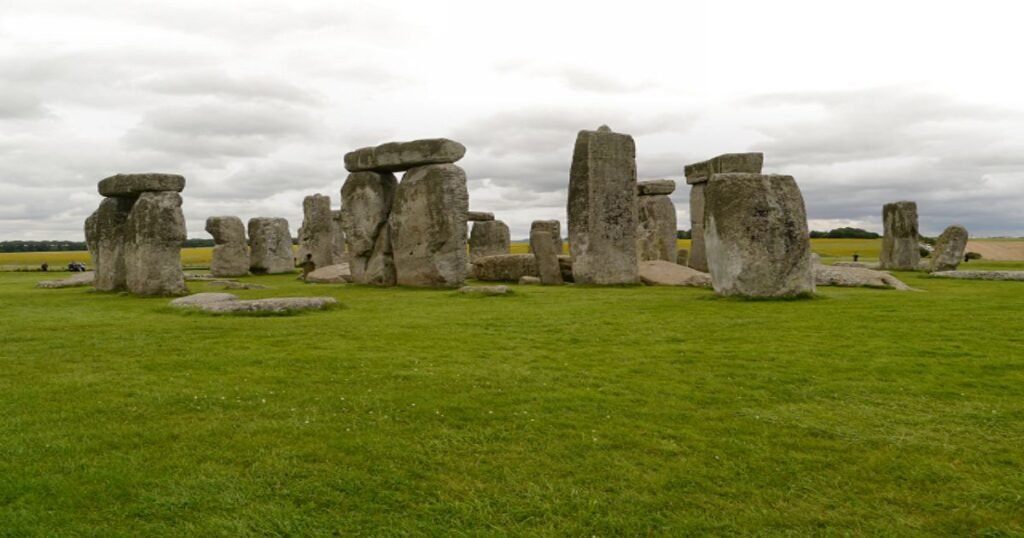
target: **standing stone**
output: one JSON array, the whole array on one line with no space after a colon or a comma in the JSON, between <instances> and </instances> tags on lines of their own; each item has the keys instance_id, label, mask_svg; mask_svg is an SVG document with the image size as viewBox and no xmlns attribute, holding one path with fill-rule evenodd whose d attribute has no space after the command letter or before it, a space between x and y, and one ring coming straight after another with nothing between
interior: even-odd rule
<instances>
[{"instance_id":1,"label":"standing stone","mask_svg":"<svg viewBox=\"0 0 1024 538\"><path fill-rule=\"evenodd\" d=\"M685 166L685 175L687 183L691 185L690 201L689 199L691 222L691 245L688 262L690 267L706 273L708 268L705 251L703 226L705 219L705 197L704 190L706 184L715 173L760 173L763 165L763 153L739 153L737 154L723 154L708 160Z\"/></svg>"},{"instance_id":2,"label":"standing stone","mask_svg":"<svg viewBox=\"0 0 1024 538\"><path fill-rule=\"evenodd\" d=\"M555 250L555 244L549 232L545 230L538 229L531 232L530 239L531 249L535 258L538 271L541 283L545 285L561 285L563 282L558 257L561 249Z\"/></svg>"},{"instance_id":3,"label":"standing stone","mask_svg":"<svg viewBox=\"0 0 1024 538\"><path fill-rule=\"evenodd\" d=\"M348 153L344 156L345 168L351 172L367 171L384 172L398 172L425 165L453 163L459 160L464 156L466 149L464 145L447 138L417 140L408 142L392 142L373 147L362 148Z\"/></svg>"},{"instance_id":4,"label":"standing stone","mask_svg":"<svg viewBox=\"0 0 1024 538\"><path fill-rule=\"evenodd\" d=\"M396 191L389 222L398 285L426 287L460 287L465 279L467 263L467 229L468 195L465 172L459 167L451 164L438 164L418 167L407 171Z\"/></svg>"},{"instance_id":5,"label":"standing stone","mask_svg":"<svg viewBox=\"0 0 1024 538\"><path fill-rule=\"evenodd\" d=\"M125 235L124 255L126 288L131 293L139 295L179 295L187 292L181 265L181 248L186 238L186 228L184 216L181 209L182 201L180 194L173 191L143 192L134 204L124 225Z\"/></svg>"},{"instance_id":6,"label":"standing stone","mask_svg":"<svg viewBox=\"0 0 1024 538\"><path fill-rule=\"evenodd\" d=\"M331 210L332 234L332 254L333 264L349 263L346 253L344 227L342 223L342 214L341 210Z\"/></svg>"},{"instance_id":7,"label":"standing stone","mask_svg":"<svg viewBox=\"0 0 1024 538\"><path fill-rule=\"evenodd\" d=\"M956 270L959 264L963 260L969 235L967 230L961 225L953 225L946 228L937 240L934 250L931 255L930 272Z\"/></svg>"},{"instance_id":8,"label":"standing stone","mask_svg":"<svg viewBox=\"0 0 1024 538\"><path fill-rule=\"evenodd\" d=\"M563 245L561 233L560 221L556 220L536 220L531 223L530 233L532 238L532 236L535 231L547 231L556 251L561 254L563 250ZM532 241L530 249L532 253Z\"/></svg>"},{"instance_id":9,"label":"standing stone","mask_svg":"<svg viewBox=\"0 0 1024 538\"><path fill-rule=\"evenodd\" d=\"M915 202L909 201L900 201L883 205L883 219L884 231L880 261L882 269L903 270L918 270L920 259L917 206Z\"/></svg>"},{"instance_id":10,"label":"standing stone","mask_svg":"<svg viewBox=\"0 0 1024 538\"><path fill-rule=\"evenodd\" d=\"M354 283L384 286L394 286L396 278L388 220L397 187L397 180L392 173L354 172L349 174L341 190L342 205L341 222L347 247L352 279Z\"/></svg>"},{"instance_id":11,"label":"standing stone","mask_svg":"<svg viewBox=\"0 0 1024 538\"><path fill-rule=\"evenodd\" d=\"M679 265L687 266L688 262L689 253L688 249L678 249L677 252L676 260L675 262Z\"/></svg>"},{"instance_id":12,"label":"standing stone","mask_svg":"<svg viewBox=\"0 0 1024 538\"><path fill-rule=\"evenodd\" d=\"M469 245L471 262L480 257L494 255L509 254L511 249L510 230L504 222L497 220L488 220L484 221L474 221L470 234Z\"/></svg>"},{"instance_id":13,"label":"standing stone","mask_svg":"<svg viewBox=\"0 0 1024 538\"><path fill-rule=\"evenodd\" d=\"M715 291L718 295L769 298L791 297L815 292L815 282L804 202L798 186L791 176L732 173L714 174L706 186L704 233L707 259Z\"/></svg>"},{"instance_id":14,"label":"standing stone","mask_svg":"<svg viewBox=\"0 0 1024 538\"><path fill-rule=\"evenodd\" d=\"M206 221L205 230L213 236L215 245L213 249L210 271L214 277L228 277L243 276L249 273L250 262L244 224L237 216L210 216Z\"/></svg>"},{"instance_id":15,"label":"standing stone","mask_svg":"<svg viewBox=\"0 0 1024 538\"><path fill-rule=\"evenodd\" d=\"M638 184L637 212L638 216L637 243L637 254L640 261L664 260L675 263L677 246L676 238L677 230L677 221L675 207L669 196L676 186L673 180L656 180Z\"/></svg>"},{"instance_id":16,"label":"standing stone","mask_svg":"<svg viewBox=\"0 0 1024 538\"><path fill-rule=\"evenodd\" d=\"M248 230L250 250L250 271L255 274L271 274L288 273L294 271L294 261L291 236L287 219L280 218L256 217L249 220L248 225Z\"/></svg>"},{"instance_id":17,"label":"standing stone","mask_svg":"<svg viewBox=\"0 0 1024 538\"><path fill-rule=\"evenodd\" d=\"M94 288L101 291L126 290L126 274L124 252L126 237L124 227L136 200L132 198L104 198L87 223L87 237L91 235L92 250L96 251L93 258L95 277Z\"/></svg>"},{"instance_id":18,"label":"standing stone","mask_svg":"<svg viewBox=\"0 0 1024 538\"><path fill-rule=\"evenodd\" d=\"M613 132L605 125L595 131L580 131L576 140L570 173L569 193L567 206L570 249L573 259L573 274L576 283L591 284L633 284L639 281L636 243L637 221L635 144L631 136Z\"/></svg>"},{"instance_id":19,"label":"standing stone","mask_svg":"<svg viewBox=\"0 0 1024 538\"><path fill-rule=\"evenodd\" d=\"M303 204L304 219L300 232L300 252L299 263L304 262L307 254L312 256L312 260L316 267L326 267L334 264L333 249L333 223L329 197L320 193L304 197Z\"/></svg>"},{"instance_id":20,"label":"standing stone","mask_svg":"<svg viewBox=\"0 0 1024 538\"><path fill-rule=\"evenodd\" d=\"M84 231L87 249L90 256L91 264L94 269L98 258L97 242L99 233L98 226L98 210L92 213L85 221L84 226Z\"/></svg>"}]
</instances>

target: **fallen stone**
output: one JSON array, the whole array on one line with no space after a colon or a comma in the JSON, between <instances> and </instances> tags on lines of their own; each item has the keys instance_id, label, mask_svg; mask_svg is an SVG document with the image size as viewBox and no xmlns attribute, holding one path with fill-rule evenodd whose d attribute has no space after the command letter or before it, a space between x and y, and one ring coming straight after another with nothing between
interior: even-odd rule
<instances>
[{"instance_id":1,"label":"fallen stone","mask_svg":"<svg viewBox=\"0 0 1024 538\"><path fill-rule=\"evenodd\" d=\"M639 276L642 283L651 286L684 286L710 288L712 284L711 276L697 270L664 260L640 261L639 268Z\"/></svg>"},{"instance_id":2,"label":"fallen stone","mask_svg":"<svg viewBox=\"0 0 1024 538\"><path fill-rule=\"evenodd\" d=\"M814 266L816 285L822 286L890 288L904 291L912 289L895 277L885 272L877 271L862 267L844 266L836 264L829 266L819 264Z\"/></svg>"},{"instance_id":3,"label":"fallen stone","mask_svg":"<svg viewBox=\"0 0 1024 538\"><path fill-rule=\"evenodd\" d=\"M537 285L541 284L541 279L537 277L531 276L524 276L519 279L518 284L523 285Z\"/></svg>"},{"instance_id":4,"label":"fallen stone","mask_svg":"<svg viewBox=\"0 0 1024 538\"><path fill-rule=\"evenodd\" d=\"M392 142L373 147L362 148L348 153L344 156L345 168L351 172L367 171L384 172L396 172L409 170L416 167L434 164L445 164L457 162L464 156L466 149L462 144L445 138L415 140L408 142Z\"/></svg>"},{"instance_id":5,"label":"fallen stone","mask_svg":"<svg viewBox=\"0 0 1024 538\"><path fill-rule=\"evenodd\" d=\"M474 221L470 234L469 243L470 261L474 260L480 257L504 254L510 253L511 245L509 228L504 222L496 220L487 220L485 221Z\"/></svg>"},{"instance_id":6,"label":"fallen stone","mask_svg":"<svg viewBox=\"0 0 1024 538\"><path fill-rule=\"evenodd\" d=\"M185 179L182 175L155 173L143 173L141 174L119 174L105 178L98 183L99 194L106 197L136 197L144 192L182 192L185 186Z\"/></svg>"},{"instance_id":7,"label":"fallen stone","mask_svg":"<svg viewBox=\"0 0 1024 538\"><path fill-rule=\"evenodd\" d=\"M518 282L521 277L526 276L540 277L534 254L506 254L479 258L473 262L475 279L483 281L499 281Z\"/></svg>"},{"instance_id":8,"label":"fallen stone","mask_svg":"<svg viewBox=\"0 0 1024 538\"><path fill-rule=\"evenodd\" d=\"M669 179L660 179L637 182L637 195L642 196L667 195L672 194L676 188L676 181Z\"/></svg>"},{"instance_id":9,"label":"fallen stone","mask_svg":"<svg viewBox=\"0 0 1024 538\"><path fill-rule=\"evenodd\" d=\"M341 190L342 205L341 217L353 282L360 284L387 286L395 286L396 278L391 237L388 227L388 221L397 188L397 180L392 173L354 172L348 176Z\"/></svg>"},{"instance_id":10,"label":"fallen stone","mask_svg":"<svg viewBox=\"0 0 1024 538\"><path fill-rule=\"evenodd\" d=\"M248 274L250 265L248 246L245 231L245 226L237 216L211 216L206 219L205 230L213 236L215 245L213 249L210 270L212 274L218 277L226 277L243 276Z\"/></svg>"},{"instance_id":11,"label":"fallen stone","mask_svg":"<svg viewBox=\"0 0 1024 538\"><path fill-rule=\"evenodd\" d=\"M929 268L931 272L956 270L964 257L969 234L963 226L955 225L946 228L937 240L933 251L931 255Z\"/></svg>"},{"instance_id":12,"label":"fallen stone","mask_svg":"<svg viewBox=\"0 0 1024 538\"><path fill-rule=\"evenodd\" d=\"M215 292L203 292L177 298L169 302L170 307L185 308L199 307L210 304L228 301L236 301L240 298L232 293Z\"/></svg>"},{"instance_id":13,"label":"fallen stone","mask_svg":"<svg viewBox=\"0 0 1024 538\"><path fill-rule=\"evenodd\" d=\"M41 281L36 284L36 288L52 289L72 287L76 287L89 286L93 285L95 278L95 273L91 271L89 272L75 273L67 278L58 280L47 280Z\"/></svg>"},{"instance_id":14,"label":"fallen stone","mask_svg":"<svg viewBox=\"0 0 1024 538\"><path fill-rule=\"evenodd\" d=\"M458 292L462 294L470 294L491 296L500 295L505 295L509 293L509 288L506 286L464 286L458 289Z\"/></svg>"},{"instance_id":15,"label":"fallen stone","mask_svg":"<svg viewBox=\"0 0 1024 538\"><path fill-rule=\"evenodd\" d=\"M143 192L134 204L124 226L124 238L125 287L132 294L158 296L187 294L181 262L181 249L186 237L185 219L181 208L182 198L176 191Z\"/></svg>"},{"instance_id":16,"label":"fallen stone","mask_svg":"<svg viewBox=\"0 0 1024 538\"><path fill-rule=\"evenodd\" d=\"M919 269L920 257L917 207L915 202L909 201L900 201L883 205L883 221L884 229L882 246L880 254L881 267L885 269L914 271Z\"/></svg>"},{"instance_id":17,"label":"fallen stone","mask_svg":"<svg viewBox=\"0 0 1024 538\"><path fill-rule=\"evenodd\" d=\"M258 312L283 313L307 310L322 310L337 304L337 300L332 297L294 297L290 298L273 298L250 300L242 300L214 302L197 306L202 310L214 313L235 313Z\"/></svg>"},{"instance_id":18,"label":"fallen stone","mask_svg":"<svg viewBox=\"0 0 1024 538\"><path fill-rule=\"evenodd\" d=\"M943 271L930 273L930 276L944 278L975 280L1010 281L1024 281L1024 271L972 271L959 270L955 271Z\"/></svg>"},{"instance_id":19,"label":"fallen stone","mask_svg":"<svg viewBox=\"0 0 1024 538\"><path fill-rule=\"evenodd\" d=\"M277 274L293 272L295 268L292 245L292 240L287 219L282 218L255 217L248 221L248 231L250 250L250 271L255 274Z\"/></svg>"},{"instance_id":20,"label":"fallen stone","mask_svg":"<svg viewBox=\"0 0 1024 538\"><path fill-rule=\"evenodd\" d=\"M334 265L318 268L310 273L305 277L305 282L310 283L331 284L351 282L352 280L349 264L338 264Z\"/></svg>"},{"instance_id":21,"label":"fallen stone","mask_svg":"<svg viewBox=\"0 0 1024 538\"><path fill-rule=\"evenodd\" d=\"M563 243L561 234L560 221L556 220L536 220L531 223L530 232L531 236L536 231L546 231L550 237L554 248L560 255L563 251ZM529 251L532 252L532 244Z\"/></svg>"},{"instance_id":22,"label":"fallen stone","mask_svg":"<svg viewBox=\"0 0 1024 538\"><path fill-rule=\"evenodd\" d=\"M467 220L473 222L493 221L495 218L493 213L489 212L485 212L469 211L467 215Z\"/></svg>"},{"instance_id":23,"label":"fallen stone","mask_svg":"<svg viewBox=\"0 0 1024 538\"><path fill-rule=\"evenodd\" d=\"M208 283L212 286L222 287L226 289L270 289L269 286L251 283L247 283L233 280L213 280Z\"/></svg>"},{"instance_id":24,"label":"fallen stone","mask_svg":"<svg viewBox=\"0 0 1024 538\"><path fill-rule=\"evenodd\" d=\"M637 256L639 261L660 260L675 262L677 258L677 221L675 207L669 196L665 195L640 196L637 201L638 214L637 243Z\"/></svg>"},{"instance_id":25,"label":"fallen stone","mask_svg":"<svg viewBox=\"0 0 1024 538\"><path fill-rule=\"evenodd\" d=\"M549 232L540 229L531 232L530 241L538 273L542 284L547 285L561 285L563 282L559 261L560 249L556 250Z\"/></svg>"}]
</instances>

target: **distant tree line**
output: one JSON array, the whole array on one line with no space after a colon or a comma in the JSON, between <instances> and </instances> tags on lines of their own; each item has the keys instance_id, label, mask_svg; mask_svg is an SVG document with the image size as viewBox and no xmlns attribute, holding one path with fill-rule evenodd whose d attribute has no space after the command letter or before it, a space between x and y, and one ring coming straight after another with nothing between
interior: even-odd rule
<instances>
[{"instance_id":1,"label":"distant tree line","mask_svg":"<svg viewBox=\"0 0 1024 538\"><path fill-rule=\"evenodd\" d=\"M83 241L32 241L16 240L14 241L4 241L0 242L0 252L46 252L69 251L82 251L87 250L87 244ZM183 245L186 248L205 247L213 247L215 242L211 239L187 239Z\"/></svg>"},{"instance_id":2,"label":"distant tree line","mask_svg":"<svg viewBox=\"0 0 1024 538\"><path fill-rule=\"evenodd\" d=\"M677 239L692 239L691 232L690 230L677 230Z\"/></svg>"},{"instance_id":3,"label":"distant tree line","mask_svg":"<svg viewBox=\"0 0 1024 538\"><path fill-rule=\"evenodd\" d=\"M880 234L858 228L846 227L842 227L826 231L810 231L810 238L846 239L877 239L882 238Z\"/></svg>"}]
</instances>

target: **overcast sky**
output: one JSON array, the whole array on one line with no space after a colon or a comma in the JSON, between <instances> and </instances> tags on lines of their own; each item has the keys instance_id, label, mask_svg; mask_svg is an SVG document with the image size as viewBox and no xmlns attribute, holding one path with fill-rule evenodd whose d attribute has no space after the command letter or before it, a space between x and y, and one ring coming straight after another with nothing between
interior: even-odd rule
<instances>
[{"instance_id":1,"label":"overcast sky","mask_svg":"<svg viewBox=\"0 0 1024 538\"><path fill-rule=\"evenodd\" d=\"M284 216L295 232L301 222L301 200L306 194L325 193L338 207L345 151L395 140L446 136L466 144L471 209L494 212L522 239L533 219L565 219L568 173L576 132L605 124L636 138L639 179L682 178L683 165L727 152L764 151L766 172L794 175L803 192L813 230L852 225L880 231L881 204L902 199L917 200L923 233L936 235L949 223L964 223L974 236L1024 235L1024 33L1018 29L1024 14L1013 2L809 2L523 1L288 1L61 2L0 0L0 239L83 239L82 222L100 203L96 182L115 173L157 171L186 175L185 209L190 237L205 237L204 220L209 215ZM681 226L688 229L688 189L681 183L674 198Z\"/></svg>"}]
</instances>

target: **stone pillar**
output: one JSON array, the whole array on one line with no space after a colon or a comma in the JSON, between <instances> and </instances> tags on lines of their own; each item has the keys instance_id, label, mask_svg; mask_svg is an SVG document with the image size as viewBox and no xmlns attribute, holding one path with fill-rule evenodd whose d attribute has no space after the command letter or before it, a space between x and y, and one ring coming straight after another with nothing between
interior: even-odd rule
<instances>
[{"instance_id":1,"label":"stone pillar","mask_svg":"<svg viewBox=\"0 0 1024 538\"><path fill-rule=\"evenodd\" d=\"M706 183L704 233L707 260L714 288L719 295L761 298L785 298L814 293L815 283L805 208L802 195L794 179L790 176L737 173L719 173Z\"/></svg>"},{"instance_id":2,"label":"stone pillar","mask_svg":"<svg viewBox=\"0 0 1024 538\"><path fill-rule=\"evenodd\" d=\"M883 216L884 234L880 256L881 268L899 270L918 270L920 259L917 205L912 201L900 201L883 205Z\"/></svg>"},{"instance_id":3,"label":"stone pillar","mask_svg":"<svg viewBox=\"0 0 1024 538\"><path fill-rule=\"evenodd\" d=\"M390 172L361 171L350 173L341 190L342 205L341 218L353 282L360 284L395 286L396 279L388 221L397 185L396 177Z\"/></svg>"},{"instance_id":4,"label":"stone pillar","mask_svg":"<svg viewBox=\"0 0 1024 538\"><path fill-rule=\"evenodd\" d=\"M637 249L639 261L665 260L676 264L677 254L677 221L675 207L669 195L676 189L674 180L665 179L640 182L637 186L638 227L637 232Z\"/></svg>"},{"instance_id":5,"label":"stone pillar","mask_svg":"<svg viewBox=\"0 0 1024 538\"><path fill-rule=\"evenodd\" d=\"M536 263L541 283L545 285L561 285L563 282L559 261L560 248L556 251L554 242L550 233L546 230L541 229L531 230L530 239L530 244Z\"/></svg>"},{"instance_id":6,"label":"stone pillar","mask_svg":"<svg viewBox=\"0 0 1024 538\"><path fill-rule=\"evenodd\" d=\"M181 197L177 192L143 192L134 204L124 226L126 240L124 253L125 263L125 283L129 292L138 295L179 295L187 292L181 265L181 247L187 237Z\"/></svg>"},{"instance_id":7,"label":"stone pillar","mask_svg":"<svg viewBox=\"0 0 1024 538\"><path fill-rule=\"evenodd\" d=\"M689 266L700 271L707 272L708 268L705 251L703 226L705 218L705 184L717 173L760 173L763 165L763 153L739 153L737 154L724 154L705 161L684 166L687 184L691 185L690 202L689 200L691 223L691 246L689 254Z\"/></svg>"},{"instance_id":8,"label":"stone pillar","mask_svg":"<svg viewBox=\"0 0 1024 538\"><path fill-rule=\"evenodd\" d=\"M530 233L532 238L534 231L546 231L554 246L554 249L560 256L563 251L563 245L561 233L560 221L556 220L536 220L531 223ZM532 242L531 240L530 252L532 252Z\"/></svg>"},{"instance_id":9,"label":"stone pillar","mask_svg":"<svg viewBox=\"0 0 1024 538\"><path fill-rule=\"evenodd\" d=\"M319 268L334 265L333 248L333 230L332 217L329 197L320 193L304 197L303 204L304 218L299 236L300 246L298 263L305 262L306 255L311 255L313 263Z\"/></svg>"},{"instance_id":10,"label":"stone pillar","mask_svg":"<svg viewBox=\"0 0 1024 538\"><path fill-rule=\"evenodd\" d=\"M937 241L934 250L931 255L930 272L956 270L959 264L963 260L969 235L967 230L963 226L953 225L946 228Z\"/></svg>"},{"instance_id":11,"label":"stone pillar","mask_svg":"<svg viewBox=\"0 0 1024 538\"><path fill-rule=\"evenodd\" d=\"M346 254L346 249L344 227L342 221L342 214L341 210L331 210L332 228L332 256L333 264L337 264L348 263L348 258Z\"/></svg>"},{"instance_id":12,"label":"stone pillar","mask_svg":"<svg viewBox=\"0 0 1024 538\"><path fill-rule=\"evenodd\" d=\"M245 227L240 218L233 216L211 216L206 219L205 230L213 236L215 245L213 249L210 270L212 276L219 277L232 277L243 276L249 273L250 262Z\"/></svg>"},{"instance_id":13,"label":"stone pillar","mask_svg":"<svg viewBox=\"0 0 1024 538\"><path fill-rule=\"evenodd\" d=\"M295 266L292 245L288 221L283 218L256 217L249 220L248 225L248 230L250 250L250 271L255 274L276 274L294 272Z\"/></svg>"},{"instance_id":14,"label":"stone pillar","mask_svg":"<svg viewBox=\"0 0 1024 538\"><path fill-rule=\"evenodd\" d=\"M486 256L506 254L511 253L511 244L509 227L503 222L498 220L488 220L484 221L475 221L471 229L469 241L470 261L474 261L478 258Z\"/></svg>"},{"instance_id":15,"label":"stone pillar","mask_svg":"<svg viewBox=\"0 0 1024 538\"><path fill-rule=\"evenodd\" d=\"M92 221L91 227L93 231L87 234L93 237L91 250L95 250L94 259L94 287L100 291L113 291L126 290L126 279L124 253L125 235L124 226L135 200L134 198L105 198L89 219Z\"/></svg>"},{"instance_id":16,"label":"stone pillar","mask_svg":"<svg viewBox=\"0 0 1024 538\"><path fill-rule=\"evenodd\" d=\"M570 181L567 207L570 249L573 259L573 275L576 283L609 285L618 284L633 284L639 282L636 241L637 221L635 144L631 136L613 132L605 125L594 131L580 131L576 140L570 173Z\"/></svg>"}]
</instances>

